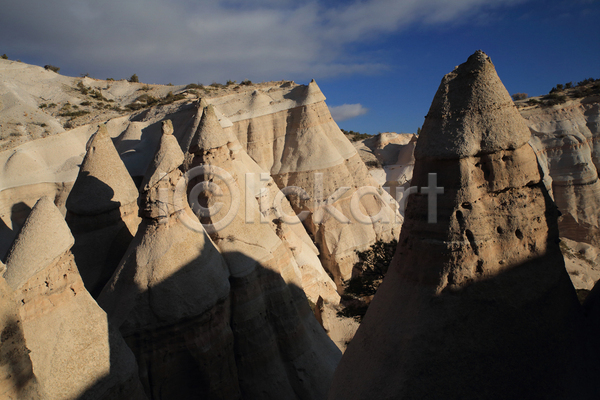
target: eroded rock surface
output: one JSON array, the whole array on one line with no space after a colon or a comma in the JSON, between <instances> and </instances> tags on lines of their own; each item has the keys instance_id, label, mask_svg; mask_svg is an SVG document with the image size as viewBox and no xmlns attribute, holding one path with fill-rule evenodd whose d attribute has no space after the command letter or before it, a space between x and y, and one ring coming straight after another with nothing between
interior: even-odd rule
<instances>
[{"instance_id":1,"label":"eroded rock surface","mask_svg":"<svg viewBox=\"0 0 600 400\"><path fill-rule=\"evenodd\" d=\"M0 393L0 397L4 399L20 399L35 400L43 398L37 379L34 374L28 348L23 333L23 329L13 291L2 276L0 276ZM5 266L0 261L0 274L4 273Z\"/></svg>"},{"instance_id":2,"label":"eroded rock surface","mask_svg":"<svg viewBox=\"0 0 600 400\"><path fill-rule=\"evenodd\" d=\"M137 368L133 355L119 334L109 325L105 314L85 289L70 249L74 241L67 225L59 211L49 198L45 197L38 201L32 210L8 255L5 276L14 293L23 329L23 336L29 350L34 373L46 398L53 399L91 399L104 398L127 399L145 399L137 373Z\"/></svg>"},{"instance_id":3,"label":"eroded rock surface","mask_svg":"<svg viewBox=\"0 0 600 400\"><path fill-rule=\"evenodd\" d=\"M325 98L315 81L308 85L295 88L288 97L296 101L296 106L247 119L234 115L229 118L234 122L230 128L251 157L264 169L270 172L278 187L296 186L306 191L306 198L290 197L292 207L297 214L307 210L310 214L303 223L318 245L322 264L333 276L338 287L352 276L352 266L357 260L355 251L366 249L378 240L390 241L399 235L401 217L397 212L397 206L390 197L372 178L357 152L332 119L325 103ZM372 192L362 197L360 206L351 208L351 199L358 189L369 186ZM269 92L253 93L255 100L267 104ZM336 209L339 219L323 208L326 204ZM379 214L375 219L374 223L370 217ZM343 187L350 188L337 193Z\"/></svg>"},{"instance_id":4,"label":"eroded rock surface","mask_svg":"<svg viewBox=\"0 0 600 400\"><path fill-rule=\"evenodd\" d=\"M177 214L185 211L182 201L180 209L175 207L174 188L184 174L178 167L184 162L184 156L175 137L166 131L162 136L160 146L142 183L141 208L142 221L137 233L113 277L99 296L98 302L106 311L111 322L118 327L135 354L140 370L140 377L149 399L197 398L239 399L240 395L234 353L233 335L230 326L229 272L222 256L204 230L191 230Z\"/></svg>"},{"instance_id":5,"label":"eroded rock surface","mask_svg":"<svg viewBox=\"0 0 600 400\"><path fill-rule=\"evenodd\" d=\"M278 189L274 182L245 152L235 137L222 129L212 106L208 106L205 110L196 135L189 150L193 153L190 172L205 183L208 179L218 185L224 194L217 196L204 194L205 207L216 208L219 202L226 205L215 214L201 218L202 222L213 226L211 236L222 253L231 271L231 322L235 339L236 357L240 386L244 398L283 398L316 399L325 397L333 372L341 354L328 337L311 312L306 296L312 296L315 303L320 295L332 303L340 302L333 282L326 274L317 256L317 252L285 198L281 195L280 206L287 217L278 214L272 205ZM232 219L226 216L237 201L243 205L237 212L233 210ZM193 172L202 167L211 168L199 175ZM194 192L197 183L193 178L188 189ZM282 218L293 219L292 224L283 222ZM237 186L242 194L236 194L232 186Z\"/></svg>"},{"instance_id":6,"label":"eroded rock surface","mask_svg":"<svg viewBox=\"0 0 600 400\"><path fill-rule=\"evenodd\" d=\"M410 197L402 233L394 260L356 335L350 344L336 372L329 399L414 398L513 398L517 397L566 398L592 398L599 394L595 368L588 358L582 311L566 271L558 243L557 209L542 183L535 155L528 143L529 131L499 79L489 58L479 50L442 80L417 144L413 185L427 187L430 172L437 174L437 183L445 192L437 196L437 223L428 223L428 197L424 192Z\"/></svg>"},{"instance_id":7,"label":"eroded rock surface","mask_svg":"<svg viewBox=\"0 0 600 400\"><path fill-rule=\"evenodd\" d=\"M600 243L600 182L598 178L598 169L600 165L600 150L597 139L600 134L599 123L600 115L598 99L571 100L561 106L528 108L521 111L533 134L539 142L538 153L545 157L552 182L552 189L555 201L562 214L559 220L560 235L579 242L584 242L598 247Z\"/></svg>"}]
</instances>

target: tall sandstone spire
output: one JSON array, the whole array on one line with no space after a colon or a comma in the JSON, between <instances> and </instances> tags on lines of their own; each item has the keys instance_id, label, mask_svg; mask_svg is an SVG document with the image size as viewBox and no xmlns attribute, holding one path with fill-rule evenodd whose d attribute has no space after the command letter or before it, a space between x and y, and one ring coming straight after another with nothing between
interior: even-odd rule
<instances>
[{"instance_id":1,"label":"tall sandstone spire","mask_svg":"<svg viewBox=\"0 0 600 400\"><path fill-rule=\"evenodd\" d=\"M167 124L158 149L141 185L140 208L142 220L137 233L113 276L98 297L98 302L108 314L109 321L117 327L136 356L140 371L140 378L149 399L196 398L214 398L231 400L240 398L234 354L233 336L230 328L229 295L230 289L227 266L218 250L204 231L189 229L178 215L185 208L176 208L173 186L183 178L180 167L184 161L184 154Z\"/></svg>"},{"instance_id":2,"label":"tall sandstone spire","mask_svg":"<svg viewBox=\"0 0 600 400\"><path fill-rule=\"evenodd\" d=\"M479 50L443 79L434 99L415 150L414 186L427 187L430 172L437 174L437 186L444 187L444 193L437 196L437 223L428 223L428 195L423 192L410 196L398 248L387 275L336 372L329 396L331 400L386 398L405 399L423 398L472 399L544 398L551 399L598 397L597 379L584 358L583 314L566 271L558 243L557 209L546 192L534 153L527 143L530 134L502 84L489 57Z\"/></svg>"},{"instance_id":3,"label":"tall sandstone spire","mask_svg":"<svg viewBox=\"0 0 600 400\"><path fill-rule=\"evenodd\" d=\"M87 152L74 185L67 199L67 221L75 239L75 243L72 249L82 278L89 292L96 297L110 278L136 232L139 222L137 201L138 191L130 175L113 144L105 125L101 125L88 144Z\"/></svg>"},{"instance_id":4,"label":"tall sandstone spire","mask_svg":"<svg viewBox=\"0 0 600 400\"><path fill-rule=\"evenodd\" d=\"M70 249L74 239L59 210L48 197L43 197L36 203L9 252L7 260L5 278L14 292L14 300L18 306L20 324L14 324L12 330L22 326L22 336L28 348L34 374L45 397L49 399L94 399L103 398L126 399L145 399L133 355L117 331L108 324L106 315L85 289Z\"/></svg>"},{"instance_id":5,"label":"tall sandstone spire","mask_svg":"<svg viewBox=\"0 0 600 400\"><path fill-rule=\"evenodd\" d=\"M303 288L316 304L319 297L331 302L340 302L333 281L327 276L305 231L286 200L281 198L282 207L295 224L282 223L273 210L273 200L278 190L276 184L244 151L235 136L222 128L211 105L205 111L190 149L194 154L191 167L211 168L217 172L199 185L211 180L221 185L223 196L204 196L209 207L217 208L219 203L228 204L213 215L200 220L216 227L210 230L211 236L229 266L231 287L231 324L235 340L236 361L240 388L244 399L273 398L315 400L325 398L335 368L341 355L311 312ZM228 221L229 207L237 201L240 207ZM249 178L247 174L252 174L258 187L248 187ZM246 195L236 199L235 184ZM194 194L196 181L192 180L189 185ZM194 177L195 168L190 171Z\"/></svg>"}]
</instances>

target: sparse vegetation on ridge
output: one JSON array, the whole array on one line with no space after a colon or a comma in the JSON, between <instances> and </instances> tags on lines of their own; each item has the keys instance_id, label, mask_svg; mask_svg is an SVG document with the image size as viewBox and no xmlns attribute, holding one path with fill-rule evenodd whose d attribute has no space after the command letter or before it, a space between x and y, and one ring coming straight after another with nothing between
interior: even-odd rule
<instances>
[{"instance_id":1,"label":"sparse vegetation on ridge","mask_svg":"<svg viewBox=\"0 0 600 400\"><path fill-rule=\"evenodd\" d=\"M60 69L61 68L51 65L46 65L43 67L47 70L54 71L52 72L58 73Z\"/></svg>"},{"instance_id":2,"label":"sparse vegetation on ridge","mask_svg":"<svg viewBox=\"0 0 600 400\"><path fill-rule=\"evenodd\" d=\"M564 84L558 84L551 89L548 94L534 98L520 98L521 93L517 93L512 95L514 102L527 99L526 103L517 103L517 106L523 106L523 104L531 106L542 106L549 107L562 104L571 99L585 98L591 96L600 95L600 79L588 78L575 84L572 82L568 82Z\"/></svg>"},{"instance_id":3,"label":"sparse vegetation on ridge","mask_svg":"<svg viewBox=\"0 0 600 400\"><path fill-rule=\"evenodd\" d=\"M345 130L340 128L341 131L347 136L349 136L350 141L357 141L367 139L372 137L373 136L366 133L361 133L353 131L352 130L348 131Z\"/></svg>"},{"instance_id":4,"label":"sparse vegetation on ridge","mask_svg":"<svg viewBox=\"0 0 600 400\"><path fill-rule=\"evenodd\" d=\"M515 101L527 99L528 98L528 94L526 93L516 93L511 96Z\"/></svg>"}]
</instances>

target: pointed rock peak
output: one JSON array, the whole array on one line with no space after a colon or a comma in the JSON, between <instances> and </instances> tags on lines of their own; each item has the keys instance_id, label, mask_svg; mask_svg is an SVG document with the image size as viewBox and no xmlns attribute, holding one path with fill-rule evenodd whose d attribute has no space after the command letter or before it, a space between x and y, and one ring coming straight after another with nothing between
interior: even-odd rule
<instances>
[{"instance_id":1,"label":"pointed rock peak","mask_svg":"<svg viewBox=\"0 0 600 400\"><path fill-rule=\"evenodd\" d=\"M321 93L320 87L319 87L314 79L312 79L308 85L307 92L308 95L319 93Z\"/></svg>"},{"instance_id":2,"label":"pointed rock peak","mask_svg":"<svg viewBox=\"0 0 600 400\"><path fill-rule=\"evenodd\" d=\"M262 91L257 89L252 92L252 96L250 102L250 107L254 110L261 109L259 108L269 107L273 101L273 100L269 95Z\"/></svg>"},{"instance_id":3,"label":"pointed rock peak","mask_svg":"<svg viewBox=\"0 0 600 400\"><path fill-rule=\"evenodd\" d=\"M181 149L176 138L171 134L163 134L159 147L154 157L147 170L141 186L142 191L147 191L158 183L162 179L174 170L183 164L184 160L184 154Z\"/></svg>"},{"instance_id":4,"label":"pointed rock peak","mask_svg":"<svg viewBox=\"0 0 600 400\"><path fill-rule=\"evenodd\" d=\"M9 252L6 262L6 269L5 278L13 290L19 289L30 277L48 266L56 259L69 250L74 243L74 239L66 222L55 204L47 197L42 197L35 205L31 211Z\"/></svg>"},{"instance_id":5,"label":"pointed rock peak","mask_svg":"<svg viewBox=\"0 0 600 400\"><path fill-rule=\"evenodd\" d=\"M204 110L203 114L194 138L190 147L190 151L193 153L200 150L206 150L220 147L225 145L229 142L233 140L232 136L230 132L225 132L218 119L213 105L208 105Z\"/></svg>"},{"instance_id":6,"label":"pointed rock peak","mask_svg":"<svg viewBox=\"0 0 600 400\"><path fill-rule=\"evenodd\" d=\"M81 215L94 215L106 212L127 204L137 201L138 193L137 188L114 146L105 126L101 125L96 133L88 144L88 148L75 183L70 193L66 204L68 211Z\"/></svg>"},{"instance_id":7,"label":"pointed rock peak","mask_svg":"<svg viewBox=\"0 0 600 400\"><path fill-rule=\"evenodd\" d=\"M509 149L516 149L527 143L531 133L497 74L495 68L490 59L485 53L479 50L469 57L466 62L457 67L443 78L425 120L415 152L416 159L428 158L451 159L462 158Z\"/></svg>"},{"instance_id":8,"label":"pointed rock peak","mask_svg":"<svg viewBox=\"0 0 600 400\"><path fill-rule=\"evenodd\" d=\"M164 135L172 135L174 131L173 125L171 120L166 120L162 122L162 126L161 127L163 136Z\"/></svg>"},{"instance_id":9,"label":"pointed rock peak","mask_svg":"<svg viewBox=\"0 0 600 400\"><path fill-rule=\"evenodd\" d=\"M305 88L300 92L302 98L298 99L301 104L306 105L315 103L327 100L326 99L319 87L313 78L308 85L303 87Z\"/></svg>"}]
</instances>

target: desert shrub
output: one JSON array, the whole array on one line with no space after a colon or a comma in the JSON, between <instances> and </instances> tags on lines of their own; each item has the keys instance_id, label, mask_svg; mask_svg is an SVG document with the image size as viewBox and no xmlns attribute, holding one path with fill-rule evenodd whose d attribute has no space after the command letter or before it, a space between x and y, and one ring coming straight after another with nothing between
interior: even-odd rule
<instances>
[{"instance_id":1,"label":"desert shrub","mask_svg":"<svg viewBox=\"0 0 600 400\"><path fill-rule=\"evenodd\" d=\"M342 308L338 313L339 316L352 317L360 322L365 314L372 298L382 282L397 247L397 241L394 240L388 243L381 241L375 242L370 249L360 252L356 251L359 261L353 266L353 278L344 282L344 292L341 303Z\"/></svg>"},{"instance_id":2,"label":"desert shrub","mask_svg":"<svg viewBox=\"0 0 600 400\"><path fill-rule=\"evenodd\" d=\"M61 68L51 65L46 65L43 67L47 70L54 71L52 72L58 73L60 69Z\"/></svg>"},{"instance_id":3,"label":"desert shrub","mask_svg":"<svg viewBox=\"0 0 600 400\"><path fill-rule=\"evenodd\" d=\"M419 135L421 134L421 127L418 127L417 130L416 134Z\"/></svg>"},{"instance_id":4,"label":"desert shrub","mask_svg":"<svg viewBox=\"0 0 600 400\"><path fill-rule=\"evenodd\" d=\"M568 89L572 88L573 86L573 82L569 82L565 84L565 88Z\"/></svg>"},{"instance_id":5,"label":"desert shrub","mask_svg":"<svg viewBox=\"0 0 600 400\"><path fill-rule=\"evenodd\" d=\"M366 166L372 168L381 168L382 166L379 160L369 160L365 162L365 164Z\"/></svg>"},{"instance_id":6,"label":"desert shrub","mask_svg":"<svg viewBox=\"0 0 600 400\"><path fill-rule=\"evenodd\" d=\"M227 80L226 84L227 86L234 85L237 83L235 80Z\"/></svg>"},{"instance_id":7,"label":"desert shrub","mask_svg":"<svg viewBox=\"0 0 600 400\"><path fill-rule=\"evenodd\" d=\"M86 95L88 94L89 88L85 87L85 86L82 81L79 81L77 85L78 90L83 94Z\"/></svg>"},{"instance_id":8,"label":"desert shrub","mask_svg":"<svg viewBox=\"0 0 600 400\"><path fill-rule=\"evenodd\" d=\"M150 85L145 85L139 89L137 90L145 91L149 91L152 89L148 86Z\"/></svg>"},{"instance_id":9,"label":"desert shrub","mask_svg":"<svg viewBox=\"0 0 600 400\"><path fill-rule=\"evenodd\" d=\"M161 104L170 104L174 102L175 101L181 100L185 98L185 94L182 93L175 95L171 92L169 92L161 102Z\"/></svg>"},{"instance_id":10,"label":"desert shrub","mask_svg":"<svg viewBox=\"0 0 600 400\"><path fill-rule=\"evenodd\" d=\"M211 87L219 89L221 88L225 88L225 85L215 82L214 82L210 84Z\"/></svg>"},{"instance_id":11,"label":"desert shrub","mask_svg":"<svg viewBox=\"0 0 600 400\"><path fill-rule=\"evenodd\" d=\"M72 117L74 118L79 117L84 115L89 114L89 111L79 110L77 111L64 111L59 113L59 116L64 117Z\"/></svg>"},{"instance_id":12,"label":"desert shrub","mask_svg":"<svg viewBox=\"0 0 600 400\"><path fill-rule=\"evenodd\" d=\"M170 81L166 86L174 86Z\"/></svg>"},{"instance_id":13,"label":"desert shrub","mask_svg":"<svg viewBox=\"0 0 600 400\"><path fill-rule=\"evenodd\" d=\"M138 83L139 82L139 78L138 78L137 74L133 74L128 80L128 82L134 83Z\"/></svg>"},{"instance_id":14,"label":"desert shrub","mask_svg":"<svg viewBox=\"0 0 600 400\"><path fill-rule=\"evenodd\" d=\"M52 103L48 104L49 109L51 107L56 107L56 104L55 103Z\"/></svg>"},{"instance_id":15,"label":"desert shrub","mask_svg":"<svg viewBox=\"0 0 600 400\"><path fill-rule=\"evenodd\" d=\"M241 85L247 86L252 85L252 84L251 80L247 79L243 80L240 84Z\"/></svg>"},{"instance_id":16,"label":"desert shrub","mask_svg":"<svg viewBox=\"0 0 600 400\"><path fill-rule=\"evenodd\" d=\"M204 89L204 85L199 83L197 84L191 83L186 86L185 89Z\"/></svg>"},{"instance_id":17,"label":"desert shrub","mask_svg":"<svg viewBox=\"0 0 600 400\"><path fill-rule=\"evenodd\" d=\"M87 106L91 105L91 102L87 101L84 101L79 104L83 106Z\"/></svg>"},{"instance_id":18,"label":"desert shrub","mask_svg":"<svg viewBox=\"0 0 600 400\"><path fill-rule=\"evenodd\" d=\"M137 103L133 102L125 106L125 108L132 111L136 111L144 108L148 106L146 105L141 103Z\"/></svg>"},{"instance_id":19,"label":"desert shrub","mask_svg":"<svg viewBox=\"0 0 600 400\"><path fill-rule=\"evenodd\" d=\"M108 78L105 80L110 81L115 81L115 79L113 78Z\"/></svg>"},{"instance_id":20,"label":"desert shrub","mask_svg":"<svg viewBox=\"0 0 600 400\"><path fill-rule=\"evenodd\" d=\"M536 99L537 98L532 98L527 101L527 104L532 105L536 105L541 103L540 100Z\"/></svg>"},{"instance_id":21,"label":"desert shrub","mask_svg":"<svg viewBox=\"0 0 600 400\"><path fill-rule=\"evenodd\" d=\"M584 86L591 83L595 82L595 79L593 78L587 78L577 83L577 86Z\"/></svg>"},{"instance_id":22,"label":"desert shrub","mask_svg":"<svg viewBox=\"0 0 600 400\"><path fill-rule=\"evenodd\" d=\"M520 100L524 100L528 98L528 94L526 93L516 93L512 95L513 100L516 101Z\"/></svg>"},{"instance_id":23,"label":"desert shrub","mask_svg":"<svg viewBox=\"0 0 600 400\"><path fill-rule=\"evenodd\" d=\"M92 90L90 93L90 97L91 97L99 101L109 101L102 95L101 91L97 90Z\"/></svg>"},{"instance_id":24,"label":"desert shrub","mask_svg":"<svg viewBox=\"0 0 600 400\"><path fill-rule=\"evenodd\" d=\"M543 105L548 106L552 106L561 104L567 101L567 96L566 96L562 94L558 94L557 92L553 92L543 97L545 98L544 99Z\"/></svg>"},{"instance_id":25,"label":"desert shrub","mask_svg":"<svg viewBox=\"0 0 600 400\"><path fill-rule=\"evenodd\" d=\"M146 105L151 105L157 103L158 103L158 99L152 96L147 94L143 94L143 95L137 97L134 102L142 102L148 104Z\"/></svg>"},{"instance_id":26,"label":"desert shrub","mask_svg":"<svg viewBox=\"0 0 600 400\"><path fill-rule=\"evenodd\" d=\"M1 59L3 59L7 60L8 58L8 56L6 54L2 54L2 56L0 56Z\"/></svg>"},{"instance_id":27,"label":"desert shrub","mask_svg":"<svg viewBox=\"0 0 600 400\"><path fill-rule=\"evenodd\" d=\"M352 130L348 131L341 129L341 130L345 135L350 136L350 140L355 141L357 141L367 139L371 137L371 135L365 133L361 133L353 131Z\"/></svg>"},{"instance_id":28,"label":"desert shrub","mask_svg":"<svg viewBox=\"0 0 600 400\"><path fill-rule=\"evenodd\" d=\"M40 104L38 107L41 109L47 108L48 106L48 104L44 103Z\"/></svg>"}]
</instances>

